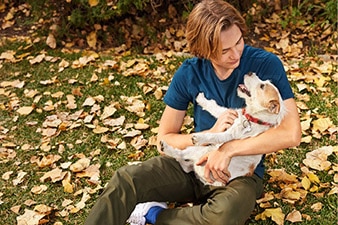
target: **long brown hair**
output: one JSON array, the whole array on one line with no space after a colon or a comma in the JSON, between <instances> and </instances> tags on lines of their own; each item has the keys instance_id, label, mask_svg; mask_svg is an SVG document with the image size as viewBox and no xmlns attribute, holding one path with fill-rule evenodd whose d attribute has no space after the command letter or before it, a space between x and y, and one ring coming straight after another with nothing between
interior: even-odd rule
<instances>
[{"instance_id":1,"label":"long brown hair","mask_svg":"<svg viewBox=\"0 0 338 225\"><path fill-rule=\"evenodd\" d=\"M211 58L218 58L221 53L220 33L225 30L229 29L233 25L237 25L241 31L244 36L247 30L247 27L244 19L241 15L233 6L226 2L222 0L203 0L194 7L188 18L187 26L186 31L186 36L190 52L192 54L198 57L210 59Z\"/></svg>"}]
</instances>

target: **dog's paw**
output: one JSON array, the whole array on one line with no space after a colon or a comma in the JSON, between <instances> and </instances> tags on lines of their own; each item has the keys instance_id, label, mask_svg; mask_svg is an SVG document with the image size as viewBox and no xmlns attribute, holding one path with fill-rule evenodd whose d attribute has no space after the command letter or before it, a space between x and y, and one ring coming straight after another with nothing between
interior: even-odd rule
<instances>
[{"instance_id":1,"label":"dog's paw","mask_svg":"<svg viewBox=\"0 0 338 225\"><path fill-rule=\"evenodd\" d=\"M219 181L215 181L211 184L208 185L210 185L218 187L226 186L226 184Z\"/></svg>"},{"instance_id":2,"label":"dog's paw","mask_svg":"<svg viewBox=\"0 0 338 225\"><path fill-rule=\"evenodd\" d=\"M198 104L199 102L199 104L205 100L205 96L203 92L201 92L197 95L196 100Z\"/></svg>"},{"instance_id":3,"label":"dog's paw","mask_svg":"<svg viewBox=\"0 0 338 225\"><path fill-rule=\"evenodd\" d=\"M162 139L160 142L161 151L164 152L165 152L167 144L166 146L166 144Z\"/></svg>"},{"instance_id":4,"label":"dog's paw","mask_svg":"<svg viewBox=\"0 0 338 225\"><path fill-rule=\"evenodd\" d=\"M198 145L199 143L198 135L197 134L193 134L191 140L192 138L192 142L194 145Z\"/></svg>"}]
</instances>

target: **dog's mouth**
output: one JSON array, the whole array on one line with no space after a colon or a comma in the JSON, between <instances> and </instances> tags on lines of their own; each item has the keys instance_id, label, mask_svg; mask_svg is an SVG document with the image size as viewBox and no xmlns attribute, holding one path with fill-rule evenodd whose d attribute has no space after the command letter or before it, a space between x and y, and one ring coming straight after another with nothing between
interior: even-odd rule
<instances>
[{"instance_id":1,"label":"dog's mouth","mask_svg":"<svg viewBox=\"0 0 338 225\"><path fill-rule=\"evenodd\" d=\"M251 97L251 93L250 92L244 84L239 84L239 86L238 87L241 92L245 94L249 97Z\"/></svg>"}]
</instances>

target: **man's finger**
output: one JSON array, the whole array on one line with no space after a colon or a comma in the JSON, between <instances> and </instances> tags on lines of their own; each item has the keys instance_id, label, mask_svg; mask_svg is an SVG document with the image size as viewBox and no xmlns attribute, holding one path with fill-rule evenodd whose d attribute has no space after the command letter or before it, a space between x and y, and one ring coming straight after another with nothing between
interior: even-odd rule
<instances>
[{"instance_id":1,"label":"man's finger","mask_svg":"<svg viewBox=\"0 0 338 225\"><path fill-rule=\"evenodd\" d=\"M205 162L207 161L208 157L208 155L205 155L201 157L196 163L196 165L201 165Z\"/></svg>"}]
</instances>

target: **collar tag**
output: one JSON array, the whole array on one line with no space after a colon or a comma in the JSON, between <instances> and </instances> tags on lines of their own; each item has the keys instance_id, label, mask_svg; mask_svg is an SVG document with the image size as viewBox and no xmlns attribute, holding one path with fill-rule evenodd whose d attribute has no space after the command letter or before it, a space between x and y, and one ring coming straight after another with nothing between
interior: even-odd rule
<instances>
[{"instance_id":1,"label":"collar tag","mask_svg":"<svg viewBox=\"0 0 338 225\"><path fill-rule=\"evenodd\" d=\"M243 121L242 125L244 129L243 128L244 132L245 133L249 132L253 129L251 129L251 125L250 121L246 119L246 120Z\"/></svg>"}]
</instances>

